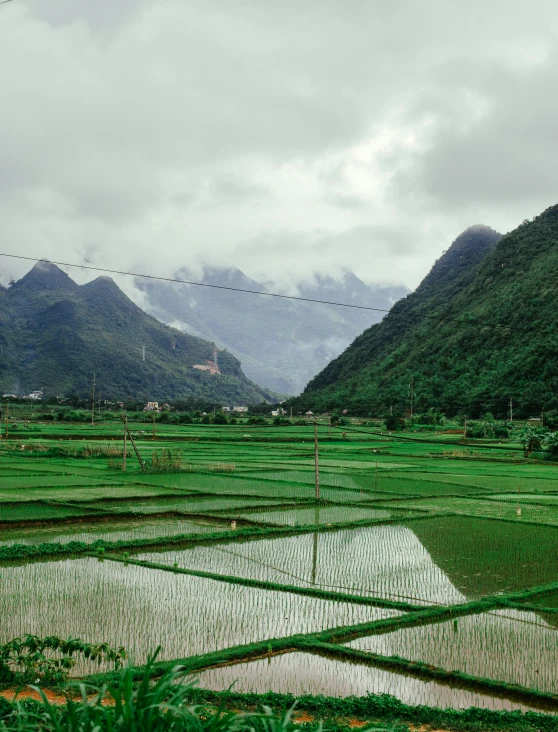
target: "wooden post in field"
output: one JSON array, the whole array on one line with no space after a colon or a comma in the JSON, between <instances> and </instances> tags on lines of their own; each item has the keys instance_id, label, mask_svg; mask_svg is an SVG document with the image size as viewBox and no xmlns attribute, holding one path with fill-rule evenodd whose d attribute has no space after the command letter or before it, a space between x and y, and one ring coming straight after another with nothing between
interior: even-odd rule
<instances>
[{"instance_id":1,"label":"wooden post in field","mask_svg":"<svg viewBox=\"0 0 558 732\"><path fill-rule=\"evenodd\" d=\"M10 404L6 403L6 407L5 426L5 438L7 439L9 436L9 405Z\"/></svg>"},{"instance_id":2,"label":"wooden post in field","mask_svg":"<svg viewBox=\"0 0 558 732\"><path fill-rule=\"evenodd\" d=\"M132 435L131 433L127 428L127 433L139 463L141 468L142 472L145 472L145 466L142 459L138 449L136 445Z\"/></svg>"},{"instance_id":3,"label":"wooden post in field","mask_svg":"<svg viewBox=\"0 0 558 732\"><path fill-rule=\"evenodd\" d=\"M328 439L331 440L331 416L329 416L328 433Z\"/></svg>"},{"instance_id":4,"label":"wooden post in field","mask_svg":"<svg viewBox=\"0 0 558 732\"><path fill-rule=\"evenodd\" d=\"M127 442L127 434L128 430L127 425L127 415L124 415L122 419L123 419L124 425L124 436L123 459L123 465L122 470L126 472L126 464Z\"/></svg>"},{"instance_id":5,"label":"wooden post in field","mask_svg":"<svg viewBox=\"0 0 558 732\"><path fill-rule=\"evenodd\" d=\"M91 420L91 424L94 425L95 409L95 393L96 379L96 375L94 372L92 391L92 401Z\"/></svg>"},{"instance_id":6,"label":"wooden post in field","mask_svg":"<svg viewBox=\"0 0 558 732\"><path fill-rule=\"evenodd\" d=\"M314 423L314 435L315 457L315 497L318 502L320 498L319 468L319 462L318 439L318 425L316 420Z\"/></svg>"}]
</instances>

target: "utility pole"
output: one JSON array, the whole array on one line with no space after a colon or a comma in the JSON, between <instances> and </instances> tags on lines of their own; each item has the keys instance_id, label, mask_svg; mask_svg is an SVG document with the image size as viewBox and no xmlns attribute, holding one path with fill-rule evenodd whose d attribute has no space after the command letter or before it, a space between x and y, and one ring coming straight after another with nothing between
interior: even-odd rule
<instances>
[{"instance_id":1,"label":"utility pole","mask_svg":"<svg viewBox=\"0 0 558 732\"><path fill-rule=\"evenodd\" d=\"M290 419L292 422L292 405L290 408Z\"/></svg>"},{"instance_id":2,"label":"utility pole","mask_svg":"<svg viewBox=\"0 0 558 732\"><path fill-rule=\"evenodd\" d=\"M127 431L128 435L129 438L141 468L142 472L145 472L145 466L142 459L138 449L131 433L128 429Z\"/></svg>"},{"instance_id":3,"label":"utility pole","mask_svg":"<svg viewBox=\"0 0 558 732\"><path fill-rule=\"evenodd\" d=\"M412 423L413 417L413 409L414 387L414 381L413 377L411 377L410 388L410 420Z\"/></svg>"},{"instance_id":4,"label":"utility pole","mask_svg":"<svg viewBox=\"0 0 558 732\"><path fill-rule=\"evenodd\" d=\"M96 379L96 375L94 372L92 391L92 403L91 420L91 424L94 425L95 409L95 393Z\"/></svg>"},{"instance_id":5,"label":"utility pole","mask_svg":"<svg viewBox=\"0 0 558 732\"><path fill-rule=\"evenodd\" d=\"M155 441L156 438L156 415L155 411L153 411L152 418L152 436Z\"/></svg>"},{"instance_id":6,"label":"utility pole","mask_svg":"<svg viewBox=\"0 0 558 732\"><path fill-rule=\"evenodd\" d=\"M328 439L331 440L331 431L332 421L331 416L329 416L328 433Z\"/></svg>"},{"instance_id":7,"label":"utility pole","mask_svg":"<svg viewBox=\"0 0 558 732\"><path fill-rule=\"evenodd\" d=\"M510 422L513 422L513 401L512 397L510 397L509 406Z\"/></svg>"},{"instance_id":8,"label":"utility pole","mask_svg":"<svg viewBox=\"0 0 558 732\"><path fill-rule=\"evenodd\" d=\"M127 442L127 431L128 433L127 424L127 415L123 415L124 429L124 436L123 459L123 465L122 469L125 473L126 469L126 464Z\"/></svg>"},{"instance_id":9,"label":"utility pole","mask_svg":"<svg viewBox=\"0 0 558 732\"><path fill-rule=\"evenodd\" d=\"M319 462L318 439L318 425L316 420L314 423L314 435L315 457L315 496L317 502L320 498L319 469Z\"/></svg>"},{"instance_id":10,"label":"utility pole","mask_svg":"<svg viewBox=\"0 0 558 732\"><path fill-rule=\"evenodd\" d=\"M6 403L5 422L5 438L7 439L9 436L9 403Z\"/></svg>"}]
</instances>

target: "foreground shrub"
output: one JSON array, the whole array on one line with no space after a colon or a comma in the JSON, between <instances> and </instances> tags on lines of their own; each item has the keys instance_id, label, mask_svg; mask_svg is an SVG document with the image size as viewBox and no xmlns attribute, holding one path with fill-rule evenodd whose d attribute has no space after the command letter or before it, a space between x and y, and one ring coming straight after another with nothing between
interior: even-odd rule
<instances>
[{"instance_id":1,"label":"foreground shrub","mask_svg":"<svg viewBox=\"0 0 558 732\"><path fill-rule=\"evenodd\" d=\"M0 646L0 683L20 684L39 683L46 685L63 683L68 680L71 669L75 666L78 657L92 661L113 663L115 670L119 668L126 657L124 648L114 649L105 643L93 644L76 639L63 640L55 636L41 638L28 634L24 638L16 638Z\"/></svg>"},{"instance_id":2,"label":"foreground shrub","mask_svg":"<svg viewBox=\"0 0 558 732\"><path fill-rule=\"evenodd\" d=\"M78 699L68 698L65 705L57 706L51 704L41 689L34 689L41 695L40 703L17 702L13 705L0 705L0 731L5 732L27 731L56 732L63 730L70 732L96 732L118 730L125 732L155 732L171 730L175 732L265 732L284 732L292 728L291 719L292 710L277 718L266 708L263 714L226 712L223 707L216 709L187 705L187 697L194 683L186 681L182 667L178 666L166 672L154 684L152 680L155 655L148 662L140 682L136 683L134 670L129 667L122 670L118 685L93 688L82 684L78 686L80 695Z\"/></svg>"}]
</instances>

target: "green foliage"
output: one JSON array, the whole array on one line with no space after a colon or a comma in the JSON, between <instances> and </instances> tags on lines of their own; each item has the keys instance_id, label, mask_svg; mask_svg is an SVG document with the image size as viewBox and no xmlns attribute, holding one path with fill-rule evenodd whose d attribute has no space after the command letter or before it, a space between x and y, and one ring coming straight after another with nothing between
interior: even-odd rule
<instances>
[{"instance_id":1,"label":"green foliage","mask_svg":"<svg viewBox=\"0 0 558 732\"><path fill-rule=\"evenodd\" d=\"M164 448L160 450L155 450L152 452L150 460L146 461L146 467L151 470L166 472L170 470L180 470L183 462L183 457L182 450L178 449Z\"/></svg>"},{"instance_id":2,"label":"green foliage","mask_svg":"<svg viewBox=\"0 0 558 732\"><path fill-rule=\"evenodd\" d=\"M353 413L365 416L383 414L392 405L406 414L410 408L411 380L413 384L414 412L419 413L432 409L450 415L465 414L470 418L479 418L488 410L499 420L509 415L509 403L512 396L514 416L528 418L557 407L558 336L552 313L558 313L558 248L558 206L554 206L530 222L503 237L484 227L473 227L462 234L436 264L414 293L397 303L383 321L369 328L341 355L312 380L301 397L291 403L298 409L326 410L347 408Z\"/></svg>"},{"instance_id":3,"label":"green foliage","mask_svg":"<svg viewBox=\"0 0 558 732\"><path fill-rule=\"evenodd\" d=\"M387 414L384 420L385 428L389 431L402 431L405 427L405 420L400 416L392 414Z\"/></svg>"},{"instance_id":4,"label":"green foliage","mask_svg":"<svg viewBox=\"0 0 558 732\"><path fill-rule=\"evenodd\" d=\"M528 426L526 426L523 430L520 436L520 443L524 449L524 454L526 457L530 456L533 452L541 450L541 445L544 434L542 430L536 430Z\"/></svg>"},{"instance_id":5,"label":"green foliage","mask_svg":"<svg viewBox=\"0 0 558 732\"><path fill-rule=\"evenodd\" d=\"M139 684L135 684L135 674L130 667L123 670L114 686L106 685L95 688L79 685L81 698L68 697L65 705L59 707L51 704L42 690L38 690L40 695L40 703L31 705L21 702L11 705L0 706L0 729L4 732L34 732L60 732L65 729L71 732L94 732L118 730L127 730L137 732L162 732L167 730L177 732L285 732L293 727L291 723L291 711L284 711L281 716L275 716L268 708L261 713L226 712L223 708L209 709L186 705L193 683L186 680L184 670L178 665L163 674L154 684L151 680L155 659L153 655L149 660Z\"/></svg>"},{"instance_id":6,"label":"green foliage","mask_svg":"<svg viewBox=\"0 0 558 732\"><path fill-rule=\"evenodd\" d=\"M551 455L552 459L558 459L558 432L553 432L547 434L542 440L541 444L543 449Z\"/></svg>"},{"instance_id":7,"label":"green foliage","mask_svg":"<svg viewBox=\"0 0 558 732\"><path fill-rule=\"evenodd\" d=\"M257 707L263 705L276 709L286 709L296 703L298 709L327 721L326 729L337 731L337 727L332 727L336 720L359 719L374 720L373 727L377 724L390 727L393 732L407 732L409 723L414 726L426 725L435 730L458 730L470 732L486 732L490 730L505 730L509 732L555 732L558 728L558 716L532 712L524 714L473 707L464 710L444 709L427 706L415 706L406 704L390 694L368 694L364 696L336 697L320 695L302 695L296 698L291 694L283 694L270 691L264 694L248 693L236 693L232 691L217 692L193 687L187 697L190 701L200 704L222 704L228 708ZM341 729L346 732L346 723Z\"/></svg>"},{"instance_id":8,"label":"green foliage","mask_svg":"<svg viewBox=\"0 0 558 732\"><path fill-rule=\"evenodd\" d=\"M2 293L0 300L0 323L2 327L0 346L0 390L11 391L15 382L27 393L44 386L45 396L72 394L82 398L90 395L93 372L97 377L97 392L109 399L164 400L195 397L209 399L215 403L276 401L275 393L257 386L246 378L237 359L225 350L219 353L220 376L192 368L213 359L214 346L209 342L166 326L145 313L128 298L110 278L102 277L80 287L54 265L39 262L29 273ZM71 417L85 421L87 417L77 412ZM142 347L146 350L146 359L142 358Z\"/></svg>"},{"instance_id":9,"label":"green foliage","mask_svg":"<svg viewBox=\"0 0 558 732\"><path fill-rule=\"evenodd\" d=\"M489 415L485 415L483 419L479 421L468 421L467 426L466 437L471 438L485 438L489 439L500 438L509 438L512 429L512 425L504 421L495 420Z\"/></svg>"},{"instance_id":10,"label":"green foliage","mask_svg":"<svg viewBox=\"0 0 558 732\"><path fill-rule=\"evenodd\" d=\"M76 656L92 661L113 663L115 670L119 668L126 657L125 648L113 649L107 643L92 644L76 639L63 640L54 636L43 638L27 634L24 638L16 638L0 646L0 683L20 684L37 683L44 685L60 684L68 680L70 672L77 662Z\"/></svg>"}]
</instances>

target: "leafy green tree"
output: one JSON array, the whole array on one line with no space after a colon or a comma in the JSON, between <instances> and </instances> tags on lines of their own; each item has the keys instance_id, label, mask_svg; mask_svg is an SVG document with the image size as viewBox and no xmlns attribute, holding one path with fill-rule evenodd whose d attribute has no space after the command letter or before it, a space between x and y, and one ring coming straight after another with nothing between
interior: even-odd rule
<instances>
[{"instance_id":1,"label":"leafy green tree","mask_svg":"<svg viewBox=\"0 0 558 732\"><path fill-rule=\"evenodd\" d=\"M533 452L541 450L541 444L544 437L540 432L527 425L523 430L520 436L520 443L524 450L524 456L529 457Z\"/></svg>"},{"instance_id":2,"label":"leafy green tree","mask_svg":"<svg viewBox=\"0 0 558 732\"><path fill-rule=\"evenodd\" d=\"M543 449L548 453L549 453L552 459L558 459L558 432L553 432L547 434L543 439L541 444Z\"/></svg>"},{"instance_id":3,"label":"leafy green tree","mask_svg":"<svg viewBox=\"0 0 558 732\"><path fill-rule=\"evenodd\" d=\"M389 414L384 418L385 428L390 432L403 430L405 427L405 420L400 416L393 414Z\"/></svg>"}]
</instances>

